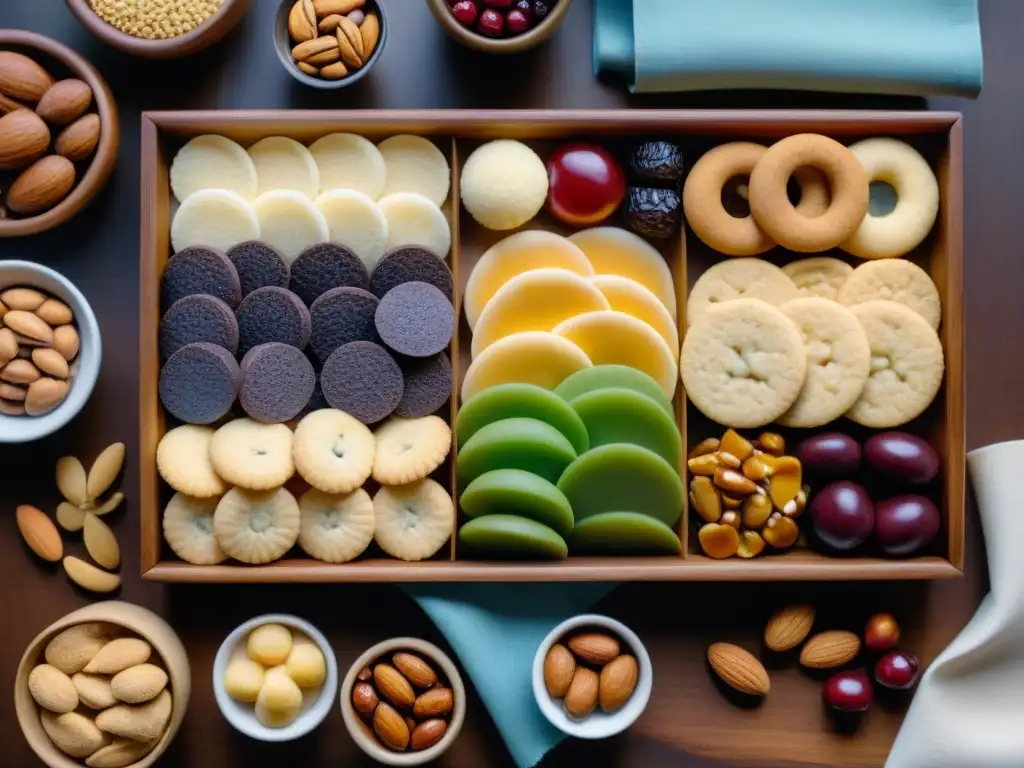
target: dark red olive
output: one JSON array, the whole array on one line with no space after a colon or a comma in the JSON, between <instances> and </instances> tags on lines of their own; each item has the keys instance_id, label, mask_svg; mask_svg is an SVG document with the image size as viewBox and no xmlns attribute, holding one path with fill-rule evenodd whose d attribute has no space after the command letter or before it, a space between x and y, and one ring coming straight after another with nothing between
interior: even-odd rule
<instances>
[{"instance_id":1,"label":"dark red olive","mask_svg":"<svg viewBox=\"0 0 1024 768\"><path fill-rule=\"evenodd\" d=\"M864 454L867 465L879 473L915 484L927 483L936 477L940 468L940 459L938 453L925 440L905 432L891 431L877 434L867 440L864 447Z\"/></svg>"},{"instance_id":2,"label":"dark red olive","mask_svg":"<svg viewBox=\"0 0 1024 768\"><path fill-rule=\"evenodd\" d=\"M888 653L879 659L875 666L875 679L881 685L891 689L904 690L911 688L916 682L919 674L919 663L913 655L901 651L895 650Z\"/></svg>"},{"instance_id":3,"label":"dark red olive","mask_svg":"<svg viewBox=\"0 0 1024 768\"><path fill-rule=\"evenodd\" d=\"M825 684L823 694L826 704L842 712L862 712L866 710L872 701L873 689L871 682L863 671L847 671L834 674Z\"/></svg>"},{"instance_id":4,"label":"dark red olive","mask_svg":"<svg viewBox=\"0 0 1024 768\"><path fill-rule=\"evenodd\" d=\"M798 447L795 455L800 461L805 472L824 478L842 478L852 476L859 467L862 453L861 446L851 436L841 433L834 432L819 434L803 440Z\"/></svg>"},{"instance_id":5,"label":"dark red olive","mask_svg":"<svg viewBox=\"0 0 1024 768\"><path fill-rule=\"evenodd\" d=\"M880 546L887 554L901 556L912 554L926 546L934 539L940 528L940 514L934 503L925 497L912 494L906 494L893 497L877 504L875 510L875 533Z\"/></svg>"},{"instance_id":6,"label":"dark red olive","mask_svg":"<svg viewBox=\"0 0 1024 768\"><path fill-rule=\"evenodd\" d=\"M870 534L873 528L875 519L874 508L870 498L864 488L858 484L850 481L839 481L827 485L814 493L810 505L810 512L815 532L823 543L835 549L843 551L853 549L864 541Z\"/></svg>"}]
</instances>

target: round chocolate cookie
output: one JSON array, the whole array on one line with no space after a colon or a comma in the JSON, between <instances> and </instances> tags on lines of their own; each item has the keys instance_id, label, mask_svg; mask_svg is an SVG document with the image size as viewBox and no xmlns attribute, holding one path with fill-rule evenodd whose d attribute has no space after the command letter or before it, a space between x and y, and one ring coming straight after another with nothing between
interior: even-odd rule
<instances>
[{"instance_id":1,"label":"round chocolate cookie","mask_svg":"<svg viewBox=\"0 0 1024 768\"><path fill-rule=\"evenodd\" d=\"M288 288L290 273L288 264L278 251L268 244L258 241L246 241L230 248L226 255L234 265L238 274L243 298L256 289L269 286Z\"/></svg>"},{"instance_id":2,"label":"round chocolate cookie","mask_svg":"<svg viewBox=\"0 0 1024 768\"><path fill-rule=\"evenodd\" d=\"M244 299L236 312L239 328L239 354L243 355L257 345L273 342L279 342L301 349L309 343L311 331L311 322L309 310L299 297L287 289L272 286L255 289Z\"/></svg>"},{"instance_id":3,"label":"round chocolate cookie","mask_svg":"<svg viewBox=\"0 0 1024 768\"><path fill-rule=\"evenodd\" d=\"M190 343L207 342L221 346L233 354L237 352L239 340L239 328L234 312L225 302L211 295L197 294L178 299L166 312L160 323L159 334L161 359L166 360L180 348Z\"/></svg>"},{"instance_id":4,"label":"round chocolate cookie","mask_svg":"<svg viewBox=\"0 0 1024 768\"><path fill-rule=\"evenodd\" d=\"M404 376L404 389L402 398L395 410L395 415L406 418L417 418L433 414L448 401L452 388L452 370L448 356L443 352L428 358L418 358L402 357L398 361Z\"/></svg>"},{"instance_id":5,"label":"round chocolate cookie","mask_svg":"<svg viewBox=\"0 0 1024 768\"><path fill-rule=\"evenodd\" d=\"M410 245L396 248L385 254L374 268L370 281L370 290L380 299L393 288L401 284L414 281L425 282L439 289L449 301L453 301L454 291L453 276L447 263L435 253L423 247Z\"/></svg>"},{"instance_id":6,"label":"round chocolate cookie","mask_svg":"<svg viewBox=\"0 0 1024 768\"><path fill-rule=\"evenodd\" d=\"M344 411L365 424L371 424L381 421L393 412L401 400L403 393L403 378L401 370L390 354L380 345L366 341L354 341L341 346L332 353L325 363L321 375L321 388L327 403L333 408Z\"/></svg>"},{"instance_id":7,"label":"round chocolate cookie","mask_svg":"<svg viewBox=\"0 0 1024 768\"><path fill-rule=\"evenodd\" d=\"M254 420L266 423L279 423L288 421L300 413L310 400L314 392L316 378L313 366L301 350L286 344L272 342L255 346L247 352L240 364L242 379L239 395L239 402L244 411Z\"/></svg>"},{"instance_id":8,"label":"round chocolate cookie","mask_svg":"<svg viewBox=\"0 0 1024 768\"><path fill-rule=\"evenodd\" d=\"M164 365L159 378L159 397L165 409L174 417L182 422L194 424L209 424L219 419L229 412L237 396L241 376L239 366L231 353L219 346L205 342L197 342L182 347L172 355Z\"/></svg>"},{"instance_id":9,"label":"round chocolate cookie","mask_svg":"<svg viewBox=\"0 0 1024 768\"><path fill-rule=\"evenodd\" d=\"M450 342L454 332L455 314L452 304L439 289L427 283L414 281L401 284L392 289L382 298L375 314L375 325L381 338L387 346L396 352L412 357L430 357L444 350Z\"/></svg>"},{"instance_id":10,"label":"round chocolate cookie","mask_svg":"<svg viewBox=\"0 0 1024 768\"><path fill-rule=\"evenodd\" d=\"M370 278L365 265L351 250L334 243L322 243L308 247L302 251L292 264L289 288L310 307L318 297L332 289L340 287L353 287L367 290L370 284Z\"/></svg>"},{"instance_id":11,"label":"round chocolate cookie","mask_svg":"<svg viewBox=\"0 0 1024 768\"><path fill-rule=\"evenodd\" d=\"M312 325L311 347L317 358L323 362L341 345L354 341L379 341L374 319L379 300L366 290L352 287L342 287L329 290L315 301L310 310Z\"/></svg>"},{"instance_id":12,"label":"round chocolate cookie","mask_svg":"<svg viewBox=\"0 0 1024 768\"><path fill-rule=\"evenodd\" d=\"M237 307L242 297L239 276L233 264L223 253L203 246L192 246L178 252L167 262L162 279L162 289L164 306L169 307L181 298L196 294L208 294L220 299L232 308Z\"/></svg>"}]
</instances>

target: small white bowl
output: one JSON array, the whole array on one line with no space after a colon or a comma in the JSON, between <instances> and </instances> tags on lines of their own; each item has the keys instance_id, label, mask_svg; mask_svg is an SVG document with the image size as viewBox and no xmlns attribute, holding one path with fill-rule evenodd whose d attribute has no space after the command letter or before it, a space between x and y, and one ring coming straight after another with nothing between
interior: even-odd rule
<instances>
[{"instance_id":1,"label":"small white bowl","mask_svg":"<svg viewBox=\"0 0 1024 768\"><path fill-rule=\"evenodd\" d=\"M225 718L236 730L256 740L267 742L286 742L302 737L320 725L330 711L338 689L338 671L336 658L325 636L310 623L295 616L283 614L268 614L253 618L235 629L220 646L214 662L213 683L216 702ZM254 705L235 701L227 693L224 687L224 676L229 663L236 653L245 653L245 646L249 633L260 626L273 623L281 624L308 637L318 645L325 658L327 674L323 686L318 690L303 690L303 704L299 715L293 722L283 728L273 728L263 725L255 715Z\"/></svg>"},{"instance_id":2,"label":"small white bowl","mask_svg":"<svg viewBox=\"0 0 1024 768\"><path fill-rule=\"evenodd\" d=\"M541 711L550 723L567 735L585 739L601 739L616 735L630 727L645 709L651 693L653 680L651 660L639 637L621 622L606 616L594 614L584 614L566 620L552 629L539 646L533 663L532 682L535 699ZM548 693L544 679L544 662L551 647L557 642L576 631L584 628L605 631L617 637L623 645L623 652L631 652L638 661L638 681L632 696L619 711L609 714L602 712L598 706L585 720L574 720L567 715L560 700L554 698Z\"/></svg>"},{"instance_id":3,"label":"small white bowl","mask_svg":"<svg viewBox=\"0 0 1024 768\"><path fill-rule=\"evenodd\" d=\"M32 262L13 260L0 260L0 291L13 287L23 286L39 289L67 303L74 313L75 323L80 339L80 352L72 367L77 371L71 376L69 393L63 402L51 412L41 416L9 416L0 414L0 443L26 443L45 437L61 429L77 415L91 396L98 377L102 355L101 335L95 315L82 293L64 276L52 269Z\"/></svg>"},{"instance_id":4,"label":"small white bowl","mask_svg":"<svg viewBox=\"0 0 1024 768\"><path fill-rule=\"evenodd\" d=\"M466 709L466 697L464 684L456 666L442 650L433 644L417 638L398 637L383 641L371 647L359 657L351 667L340 687L340 706L344 722L353 741L370 757L380 763L391 766L420 766L439 758L450 746L458 736L464 721ZM351 701L351 695L358 673L372 662L398 651L404 650L419 654L440 672L442 677L446 678L453 693L453 708L447 731L438 743L427 749L419 751L395 752L383 747L356 712Z\"/></svg>"}]
</instances>

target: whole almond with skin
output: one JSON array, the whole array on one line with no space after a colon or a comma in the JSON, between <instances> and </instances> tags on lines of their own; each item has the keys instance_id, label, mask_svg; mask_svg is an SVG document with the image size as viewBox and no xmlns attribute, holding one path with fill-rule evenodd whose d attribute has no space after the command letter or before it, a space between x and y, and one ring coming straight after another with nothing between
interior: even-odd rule
<instances>
[{"instance_id":1,"label":"whole almond with skin","mask_svg":"<svg viewBox=\"0 0 1024 768\"><path fill-rule=\"evenodd\" d=\"M96 148L101 134L101 124L99 116L94 113L84 116L73 122L62 130L55 140L54 149L56 153L74 162L79 162L88 158Z\"/></svg>"},{"instance_id":2,"label":"whole almond with skin","mask_svg":"<svg viewBox=\"0 0 1024 768\"><path fill-rule=\"evenodd\" d=\"M0 300L7 306L9 310L20 310L33 312L41 306L47 299L46 295L34 289L28 288L11 288L0 293Z\"/></svg>"},{"instance_id":3,"label":"whole almond with skin","mask_svg":"<svg viewBox=\"0 0 1024 768\"><path fill-rule=\"evenodd\" d=\"M29 505L19 505L16 510L16 519L18 528L25 542L36 555L49 562L57 562L63 557L63 544L58 530L48 516L36 507Z\"/></svg>"},{"instance_id":4,"label":"whole almond with skin","mask_svg":"<svg viewBox=\"0 0 1024 768\"><path fill-rule=\"evenodd\" d=\"M841 666L853 660L859 652L861 642L859 637L850 631L833 630L820 633L810 638L801 650L800 657L800 662L803 666L814 669L828 669Z\"/></svg>"},{"instance_id":5,"label":"whole almond with skin","mask_svg":"<svg viewBox=\"0 0 1024 768\"><path fill-rule=\"evenodd\" d=\"M577 720L581 720L589 716L597 705L599 694L599 677L597 673L587 667L577 666L571 684L563 700L563 708L570 717Z\"/></svg>"},{"instance_id":6,"label":"whole almond with skin","mask_svg":"<svg viewBox=\"0 0 1024 768\"><path fill-rule=\"evenodd\" d=\"M87 498L93 501L106 492L111 486L123 467L125 455L125 445L121 442L116 442L106 447L97 457L88 473L87 482Z\"/></svg>"},{"instance_id":7,"label":"whole almond with skin","mask_svg":"<svg viewBox=\"0 0 1024 768\"><path fill-rule=\"evenodd\" d=\"M415 701L413 708L414 715L419 718L439 717L447 714L452 710L454 703L454 695L452 690L448 688L434 688L420 695Z\"/></svg>"},{"instance_id":8,"label":"whole almond with skin","mask_svg":"<svg viewBox=\"0 0 1024 768\"><path fill-rule=\"evenodd\" d=\"M5 381L0 381L0 399L20 402L25 400L27 392L27 387L12 384Z\"/></svg>"},{"instance_id":9,"label":"whole almond with skin","mask_svg":"<svg viewBox=\"0 0 1024 768\"><path fill-rule=\"evenodd\" d=\"M14 181L7 194L7 206L13 212L25 215L33 215L51 209L67 196L74 185L76 176L74 165L66 158L59 155L50 155L37 161L30 166Z\"/></svg>"},{"instance_id":10,"label":"whole almond with skin","mask_svg":"<svg viewBox=\"0 0 1024 768\"><path fill-rule=\"evenodd\" d=\"M31 358L31 347L48 347L52 345L37 339L30 338L18 333L14 333L15 338L20 347L18 356L27 359Z\"/></svg>"},{"instance_id":11,"label":"whole almond with skin","mask_svg":"<svg viewBox=\"0 0 1024 768\"><path fill-rule=\"evenodd\" d=\"M21 109L30 109L27 105L10 98L2 93L0 93L0 115L6 114Z\"/></svg>"},{"instance_id":12,"label":"whole almond with skin","mask_svg":"<svg viewBox=\"0 0 1024 768\"><path fill-rule=\"evenodd\" d=\"M618 656L620 652L620 646L618 641L609 635L598 633L584 633L571 638L567 643L570 650L584 661L597 666L602 666Z\"/></svg>"},{"instance_id":13,"label":"whole almond with skin","mask_svg":"<svg viewBox=\"0 0 1024 768\"><path fill-rule=\"evenodd\" d=\"M336 49L338 45L337 37L333 35L325 35L296 45L292 50L292 58L297 61L306 61L315 56Z\"/></svg>"},{"instance_id":14,"label":"whole almond with skin","mask_svg":"<svg viewBox=\"0 0 1024 768\"><path fill-rule=\"evenodd\" d=\"M50 348L39 347L32 350L31 355L31 359L34 365L42 372L59 379L67 379L69 375L69 366L67 361L57 351Z\"/></svg>"},{"instance_id":15,"label":"whole almond with skin","mask_svg":"<svg viewBox=\"0 0 1024 768\"><path fill-rule=\"evenodd\" d=\"M340 23L335 34L336 39L338 43L338 48L341 60L352 69L357 69L362 66L362 60L356 51L344 30L344 26Z\"/></svg>"},{"instance_id":16,"label":"whole almond with skin","mask_svg":"<svg viewBox=\"0 0 1024 768\"><path fill-rule=\"evenodd\" d=\"M376 48L380 35L380 27L378 18L375 13L370 13L365 16L363 23L359 28L361 38L362 36L364 60L369 59Z\"/></svg>"},{"instance_id":17,"label":"whole almond with skin","mask_svg":"<svg viewBox=\"0 0 1024 768\"><path fill-rule=\"evenodd\" d=\"M298 69L304 73L311 76L316 76L320 73L320 69L306 62L295 62ZM335 66L334 64L329 66Z\"/></svg>"},{"instance_id":18,"label":"whole almond with skin","mask_svg":"<svg viewBox=\"0 0 1024 768\"><path fill-rule=\"evenodd\" d=\"M815 617L815 612L812 606L805 604L783 607L771 617L765 629L764 640L767 647L771 650L778 652L783 652L793 649L805 640L809 634Z\"/></svg>"},{"instance_id":19,"label":"whole almond with skin","mask_svg":"<svg viewBox=\"0 0 1024 768\"><path fill-rule=\"evenodd\" d=\"M733 689L749 695L766 696L770 689L770 680L764 666L751 654L741 647L727 643L713 643L708 650L708 657L711 667L720 678Z\"/></svg>"},{"instance_id":20,"label":"whole almond with skin","mask_svg":"<svg viewBox=\"0 0 1024 768\"><path fill-rule=\"evenodd\" d=\"M426 661L412 653L400 652L392 655L392 662L399 672L416 687L423 688L428 688L434 685L438 679L434 671Z\"/></svg>"},{"instance_id":21,"label":"whole almond with skin","mask_svg":"<svg viewBox=\"0 0 1024 768\"><path fill-rule=\"evenodd\" d=\"M35 110L37 114L49 123L60 126L69 124L84 114L92 101L92 91L88 84L78 79L66 79L57 82L49 88L40 100Z\"/></svg>"},{"instance_id":22,"label":"whole almond with skin","mask_svg":"<svg viewBox=\"0 0 1024 768\"><path fill-rule=\"evenodd\" d=\"M360 61L365 60L363 45L363 41L360 32L360 28L350 19L346 17L342 17L337 28L342 30L346 38L352 46Z\"/></svg>"},{"instance_id":23,"label":"whole almond with skin","mask_svg":"<svg viewBox=\"0 0 1024 768\"><path fill-rule=\"evenodd\" d=\"M346 77L349 73L348 69L343 62L338 61L323 67L319 71L319 75L325 79L336 80Z\"/></svg>"},{"instance_id":24,"label":"whole almond with skin","mask_svg":"<svg viewBox=\"0 0 1024 768\"><path fill-rule=\"evenodd\" d=\"M564 697L571 683L576 667L575 657L565 646L556 643L551 648L545 658L544 671L544 678L546 687L550 695L555 698L560 698Z\"/></svg>"},{"instance_id":25,"label":"whole almond with skin","mask_svg":"<svg viewBox=\"0 0 1024 768\"><path fill-rule=\"evenodd\" d=\"M109 570L115 570L120 563L120 549L116 538L107 524L91 513L86 513L83 530L83 538L86 549L91 558L99 565Z\"/></svg>"},{"instance_id":26,"label":"whole almond with skin","mask_svg":"<svg viewBox=\"0 0 1024 768\"><path fill-rule=\"evenodd\" d=\"M78 458L73 456L65 456L58 459L56 466L56 481L58 488L65 499L72 503L80 506L88 500L87 489L87 477L84 467Z\"/></svg>"},{"instance_id":27,"label":"whole almond with skin","mask_svg":"<svg viewBox=\"0 0 1024 768\"><path fill-rule=\"evenodd\" d=\"M599 678L599 701L602 711L609 713L617 711L627 702L634 692L638 678L638 665L634 656L627 654L622 654L602 668Z\"/></svg>"},{"instance_id":28,"label":"whole almond with skin","mask_svg":"<svg viewBox=\"0 0 1024 768\"><path fill-rule=\"evenodd\" d=\"M373 720L373 730L383 745L395 751L403 751L407 748L410 738L409 729L403 717L390 705L386 702L381 702L374 711Z\"/></svg>"},{"instance_id":29,"label":"whole almond with skin","mask_svg":"<svg viewBox=\"0 0 1024 768\"><path fill-rule=\"evenodd\" d=\"M30 384L40 378L41 373L31 361L18 358L6 364L0 372L0 379L13 384Z\"/></svg>"},{"instance_id":30,"label":"whole almond with skin","mask_svg":"<svg viewBox=\"0 0 1024 768\"><path fill-rule=\"evenodd\" d=\"M26 413L31 416L40 416L50 412L60 405L68 395L69 386L67 381L47 377L43 377L29 384L25 401Z\"/></svg>"},{"instance_id":31,"label":"whole almond with skin","mask_svg":"<svg viewBox=\"0 0 1024 768\"><path fill-rule=\"evenodd\" d=\"M39 307L35 309L35 315L52 327L68 324L72 322L74 318L71 308L61 300L54 298L47 298Z\"/></svg>"},{"instance_id":32,"label":"whole almond with skin","mask_svg":"<svg viewBox=\"0 0 1024 768\"><path fill-rule=\"evenodd\" d=\"M0 414L10 416L21 416L25 415L24 403L19 401L12 401L4 399L0 399Z\"/></svg>"},{"instance_id":33,"label":"whole almond with skin","mask_svg":"<svg viewBox=\"0 0 1024 768\"><path fill-rule=\"evenodd\" d=\"M64 568L70 579L84 589L94 592L112 592L120 586L121 581L119 576L102 570L78 558L69 556L63 559Z\"/></svg>"},{"instance_id":34,"label":"whole almond with skin","mask_svg":"<svg viewBox=\"0 0 1024 768\"><path fill-rule=\"evenodd\" d=\"M34 103L38 102L54 82L45 69L32 59L22 54L10 51L0 51L0 93L20 101Z\"/></svg>"},{"instance_id":35,"label":"whole almond with skin","mask_svg":"<svg viewBox=\"0 0 1024 768\"><path fill-rule=\"evenodd\" d=\"M334 14L345 15L354 10L361 8L365 5L365 0L313 0L314 9L317 17L321 18Z\"/></svg>"},{"instance_id":36,"label":"whole almond with skin","mask_svg":"<svg viewBox=\"0 0 1024 768\"><path fill-rule=\"evenodd\" d=\"M52 347L62 354L69 363L77 356L80 346L80 338L75 328L71 325L63 325L54 329Z\"/></svg>"},{"instance_id":37,"label":"whole almond with skin","mask_svg":"<svg viewBox=\"0 0 1024 768\"><path fill-rule=\"evenodd\" d=\"M410 748L415 751L423 750L435 745L443 738L447 731L447 722L442 719L431 719L423 722L416 726L412 733L410 741Z\"/></svg>"},{"instance_id":38,"label":"whole almond with skin","mask_svg":"<svg viewBox=\"0 0 1024 768\"><path fill-rule=\"evenodd\" d=\"M19 350L19 346L14 334L9 328L0 328L0 367L2 367L16 356Z\"/></svg>"},{"instance_id":39,"label":"whole almond with skin","mask_svg":"<svg viewBox=\"0 0 1024 768\"><path fill-rule=\"evenodd\" d=\"M49 144L50 138L50 130L39 116L28 110L17 110L0 117L0 170L12 170L25 168L44 155Z\"/></svg>"},{"instance_id":40,"label":"whole almond with skin","mask_svg":"<svg viewBox=\"0 0 1024 768\"><path fill-rule=\"evenodd\" d=\"M30 339L37 340L49 344L53 342L53 331L46 322L32 312L20 310L12 310L5 315L4 324L14 332Z\"/></svg>"},{"instance_id":41,"label":"whole almond with skin","mask_svg":"<svg viewBox=\"0 0 1024 768\"><path fill-rule=\"evenodd\" d=\"M353 707L362 714L372 714L380 702L380 700L372 686L366 682L359 682L353 686L352 699Z\"/></svg>"},{"instance_id":42,"label":"whole almond with skin","mask_svg":"<svg viewBox=\"0 0 1024 768\"><path fill-rule=\"evenodd\" d=\"M334 34L342 18L345 18L338 14L332 14L319 21L317 27L320 34Z\"/></svg>"},{"instance_id":43,"label":"whole almond with skin","mask_svg":"<svg viewBox=\"0 0 1024 768\"><path fill-rule=\"evenodd\" d=\"M412 707L416 698L411 685L407 679L393 667L387 664L377 664L373 670L373 677L378 693L397 707L405 709Z\"/></svg>"},{"instance_id":44,"label":"whole almond with skin","mask_svg":"<svg viewBox=\"0 0 1024 768\"><path fill-rule=\"evenodd\" d=\"M288 28L291 38L298 43L309 41L317 37L315 13L306 13L312 10L312 3L308 0L299 0L293 5L288 18Z\"/></svg>"}]
</instances>

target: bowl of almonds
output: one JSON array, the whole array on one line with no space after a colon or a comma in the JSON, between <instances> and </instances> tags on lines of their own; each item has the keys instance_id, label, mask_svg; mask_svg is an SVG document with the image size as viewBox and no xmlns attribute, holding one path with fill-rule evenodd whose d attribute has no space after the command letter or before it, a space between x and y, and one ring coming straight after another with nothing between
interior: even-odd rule
<instances>
[{"instance_id":1,"label":"bowl of almonds","mask_svg":"<svg viewBox=\"0 0 1024 768\"><path fill-rule=\"evenodd\" d=\"M353 740L366 754L379 763L395 766L417 766L431 762L441 756L457 738L464 720L466 705L464 684L456 667L446 654L433 644L416 638L401 637L381 642L369 649L356 660L340 687L340 704L344 722Z\"/></svg>"},{"instance_id":2,"label":"bowl of almonds","mask_svg":"<svg viewBox=\"0 0 1024 768\"><path fill-rule=\"evenodd\" d=\"M282 0L275 22L274 40L279 59L287 71L299 82L320 89L338 89L350 85L364 77L379 59L387 36L387 21L382 1L378 0Z\"/></svg>"},{"instance_id":3,"label":"bowl of almonds","mask_svg":"<svg viewBox=\"0 0 1024 768\"><path fill-rule=\"evenodd\" d=\"M0 260L0 443L25 443L44 437L62 428L80 411L90 396L98 378L102 349L99 327L93 311L83 295L67 278L52 269L27 261Z\"/></svg>"}]
</instances>

